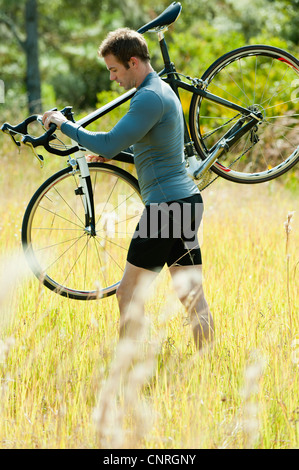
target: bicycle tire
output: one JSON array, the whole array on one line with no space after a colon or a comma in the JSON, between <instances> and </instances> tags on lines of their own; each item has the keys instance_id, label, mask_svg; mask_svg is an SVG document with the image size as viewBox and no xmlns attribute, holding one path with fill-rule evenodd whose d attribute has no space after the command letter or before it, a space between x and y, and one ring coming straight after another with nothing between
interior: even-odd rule
<instances>
[{"instance_id":1,"label":"bicycle tire","mask_svg":"<svg viewBox=\"0 0 299 470\"><path fill-rule=\"evenodd\" d=\"M25 255L34 274L47 288L65 297L78 300L92 300L113 295L121 279L126 260L127 249L143 208L137 178L122 169L110 164L93 162L89 164L94 196L96 219L96 237L85 231L85 215L82 198L79 191L74 192L78 187L78 172L69 167L54 174L39 187L31 199L25 212L22 227L22 243Z\"/></svg>"},{"instance_id":2,"label":"bicycle tire","mask_svg":"<svg viewBox=\"0 0 299 470\"><path fill-rule=\"evenodd\" d=\"M245 107L260 111L263 115L263 120L250 132L246 134L226 153L222 154L211 168L217 175L234 182L248 184L265 182L278 177L292 168L299 160L299 134L296 128L299 124L298 102L299 98L299 61L289 53L276 47L261 45L251 45L236 49L224 55L215 61L203 74L202 79L208 84L207 91ZM204 98L194 94L191 100L189 115L190 130L194 145L200 159L204 160L208 156L211 149L240 117L237 112L211 102Z\"/></svg>"}]
</instances>

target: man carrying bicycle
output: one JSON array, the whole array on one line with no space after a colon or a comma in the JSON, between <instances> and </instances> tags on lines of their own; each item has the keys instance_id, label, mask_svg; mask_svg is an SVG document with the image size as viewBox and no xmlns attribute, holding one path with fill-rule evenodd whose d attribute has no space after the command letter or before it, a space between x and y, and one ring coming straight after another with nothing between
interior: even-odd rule
<instances>
[{"instance_id":1,"label":"man carrying bicycle","mask_svg":"<svg viewBox=\"0 0 299 470\"><path fill-rule=\"evenodd\" d=\"M213 340L214 327L212 317L203 293L201 252L198 243L197 234L202 214L202 200L198 189L186 172L184 158L184 125L181 105L176 95L168 85L161 80L151 66L147 44L143 36L137 32L124 28L110 33L100 46L99 55L104 58L111 79L127 90L136 87L136 92L131 101L129 111L110 132L91 132L68 120L60 112L48 112L44 114L43 121L46 127L54 123L68 136L90 151L102 155L89 158L98 161L105 161L111 159L123 150L133 145L135 164L141 193L145 208L130 245L123 277L116 293L120 311L120 337L127 335L136 338L138 334L138 325L142 322L144 305L149 286L166 263L169 267L175 289L181 301L188 310L192 326L194 339L197 347L201 349L204 343Z\"/></svg>"}]
</instances>

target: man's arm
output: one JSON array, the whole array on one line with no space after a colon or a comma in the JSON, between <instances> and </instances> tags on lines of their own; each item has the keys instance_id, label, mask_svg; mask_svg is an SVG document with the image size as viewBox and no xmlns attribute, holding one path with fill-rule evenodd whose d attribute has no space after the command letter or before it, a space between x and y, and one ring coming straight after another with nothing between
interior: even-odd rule
<instances>
[{"instance_id":1,"label":"man's arm","mask_svg":"<svg viewBox=\"0 0 299 470\"><path fill-rule=\"evenodd\" d=\"M111 131L107 132L91 132L69 121L65 121L61 123L61 131L72 139L79 143L83 147L95 154L99 154L107 159L111 159L125 149L142 139L159 120L161 118L163 111L161 100L156 94L150 91L143 91L140 95L140 97L136 96L132 99L130 109L126 115L117 123Z\"/></svg>"}]
</instances>

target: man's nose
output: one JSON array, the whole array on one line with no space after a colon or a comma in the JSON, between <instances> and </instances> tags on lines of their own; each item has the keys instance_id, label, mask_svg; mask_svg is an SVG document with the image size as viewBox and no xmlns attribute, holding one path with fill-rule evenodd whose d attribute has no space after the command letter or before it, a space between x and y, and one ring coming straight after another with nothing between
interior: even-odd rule
<instances>
[{"instance_id":1,"label":"man's nose","mask_svg":"<svg viewBox=\"0 0 299 470\"><path fill-rule=\"evenodd\" d=\"M111 72L110 73L110 80L113 81L117 78L116 77L115 73Z\"/></svg>"}]
</instances>

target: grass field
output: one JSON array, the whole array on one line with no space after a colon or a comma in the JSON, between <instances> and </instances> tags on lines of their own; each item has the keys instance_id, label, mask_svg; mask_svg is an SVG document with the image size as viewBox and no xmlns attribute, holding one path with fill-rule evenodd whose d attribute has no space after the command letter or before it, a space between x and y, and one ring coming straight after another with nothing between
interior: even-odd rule
<instances>
[{"instance_id":1,"label":"grass field","mask_svg":"<svg viewBox=\"0 0 299 470\"><path fill-rule=\"evenodd\" d=\"M199 355L194 348L186 315L173 293L167 271L161 273L146 307L146 328L139 344L118 343L118 311L115 297L85 303L65 299L41 287L27 270L20 250L20 229L24 210L33 191L46 176L63 165L59 158L49 159L45 169L41 171L32 156L24 151L18 156L1 136L1 157L0 260L1 264L0 301L1 335L0 339L1 407L0 448L146 448L150 449L229 448L289 449L299 447L299 295L299 229L298 192L287 190L283 179L260 185L244 186L218 180L203 192L205 212L202 230L205 292L214 318L216 332L214 346ZM290 223L285 227L289 212Z\"/></svg>"}]
</instances>

